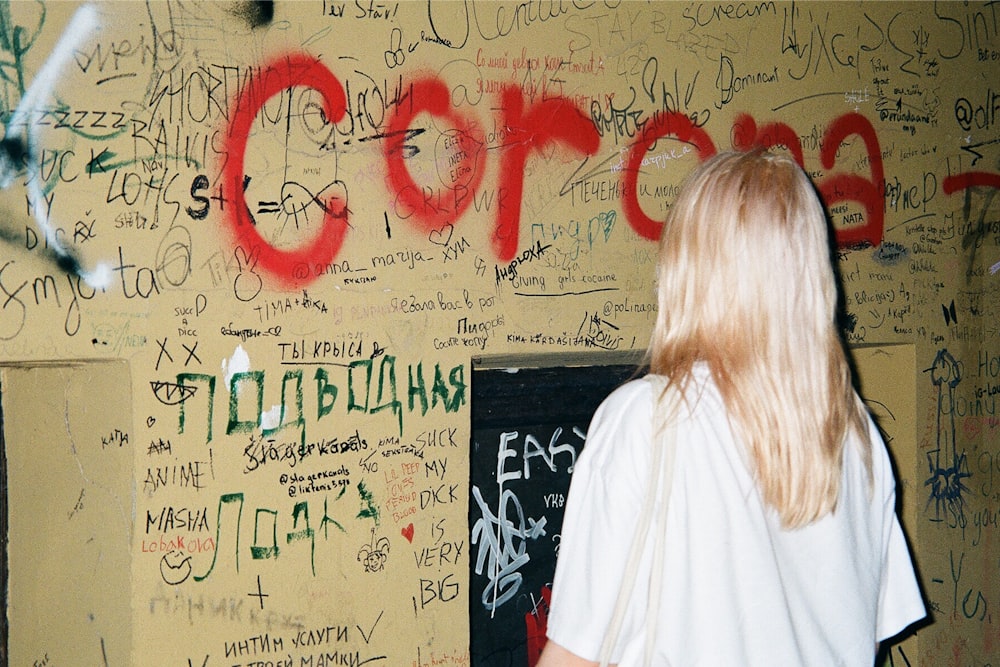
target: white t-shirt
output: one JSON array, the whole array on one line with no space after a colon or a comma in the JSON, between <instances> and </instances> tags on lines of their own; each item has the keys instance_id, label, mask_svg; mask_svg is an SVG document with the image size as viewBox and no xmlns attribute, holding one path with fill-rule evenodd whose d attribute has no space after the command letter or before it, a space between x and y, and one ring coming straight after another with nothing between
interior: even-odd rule
<instances>
[{"instance_id":1,"label":"white t-shirt","mask_svg":"<svg viewBox=\"0 0 1000 667\"><path fill-rule=\"evenodd\" d=\"M697 665L770 666L872 665L877 641L893 636L926 614L902 531L895 513L895 483L884 443L872 422L874 489L870 493L865 466L855 442L845 445L843 477L836 512L794 532L782 529L776 512L765 506L752 478L745 448L734 439L721 398L705 366L698 366L688 392L693 411L685 407L679 424L672 493L668 509L662 590L653 664L689 667ZM547 633L549 638L580 657L596 661L612 614L648 483L651 454L653 387L649 380L634 380L614 391L596 411L573 475L561 534ZM643 620L653 541L649 538L613 661L623 666L642 665L644 645Z\"/></svg>"}]
</instances>

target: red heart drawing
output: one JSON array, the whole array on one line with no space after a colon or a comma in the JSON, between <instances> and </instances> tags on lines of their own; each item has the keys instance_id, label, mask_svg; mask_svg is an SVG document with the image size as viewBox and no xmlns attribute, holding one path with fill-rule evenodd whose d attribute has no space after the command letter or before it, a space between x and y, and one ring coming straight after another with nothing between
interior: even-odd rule
<instances>
[{"instance_id":1,"label":"red heart drawing","mask_svg":"<svg viewBox=\"0 0 1000 667\"><path fill-rule=\"evenodd\" d=\"M403 537L405 537L411 544L414 534L414 527L412 523L410 524L403 528L402 527L401 533Z\"/></svg>"}]
</instances>

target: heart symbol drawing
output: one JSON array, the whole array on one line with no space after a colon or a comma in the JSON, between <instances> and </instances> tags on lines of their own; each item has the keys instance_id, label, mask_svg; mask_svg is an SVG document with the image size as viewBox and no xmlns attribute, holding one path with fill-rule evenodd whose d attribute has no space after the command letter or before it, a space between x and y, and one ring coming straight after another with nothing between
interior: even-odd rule
<instances>
[{"instance_id":1,"label":"heart symbol drawing","mask_svg":"<svg viewBox=\"0 0 1000 667\"><path fill-rule=\"evenodd\" d=\"M411 544L414 534L414 526L411 522L410 524L403 528L402 527L401 533L403 537L405 537Z\"/></svg>"},{"instance_id":2,"label":"heart symbol drawing","mask_svg":"<svg viewBox=\"0 0 1000 667\"><path fill-rule=\"evenodd\" d=\"M451 223L447 223L440 229L432 230L429 235L429 241L437 245L443 246L447 246L451 239L454 229L453 225Z\"/></svg>"}]
</instances>

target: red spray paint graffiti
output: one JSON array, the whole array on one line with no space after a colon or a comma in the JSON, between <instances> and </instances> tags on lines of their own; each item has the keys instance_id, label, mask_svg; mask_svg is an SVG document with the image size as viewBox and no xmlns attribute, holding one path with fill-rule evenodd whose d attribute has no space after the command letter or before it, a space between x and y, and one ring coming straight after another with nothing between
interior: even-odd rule
<instances>
[{"instance_id":1,"label":"red spray paint graffiti","mask_svg":"<svg viewBox=\"0 0 1000 667\"><path fill-rule=\"evenodd\" d=\"M275 60L263 69L258 86L247 85L240 96L234 101L227 135L230 139L227 149L228 159L224 166L222 176L230 191L234 193L235 204L224 213L238 246L256 257L258 266L289 287L297 283L293 272L297 266L308 263L329 263L336 257L344 240L348 226L346 205L342 202L327 201L324 205L324 220L319 234L310 242L297 249L288 251L277 249L261 236L253 223L244 195L244 163L247 143L252 125L263 106L270 98L293 86L309 87L318 91L323 99L325 116L332 122L337 122L343 117L346 107L346 97L339 81L319 60L307 56L298 55Z\"/></svg>"},{"instance_id":2,"label":"red spray paint graffiti","mask_svg":"<svg viewBox=\"0 0 1000 667\"><path fill-rule=\"evenodd\" d=\"M451 107L449 91L444 83L434 77L413 83L411 95L413 102L391 117L388 124L387 137L383 142L383 153L387 168L387 186L396 195L397 213L401 209L406 212L405 218L412 217L427 232L459 219L471 203L483 175L482 132L476 120L458 113ZM414 119L421 113L426 113L436 120L441 119L452 133L452 139L455 143L454 164L449 165L449 187L444 189L418 185L413 179L406 164L412 147L407 144Z\"/></svg>"},{"instance_id":3,"label":"red spray paint graffiti","mask_svg":"<svg viewBox=\"0 0 1000 667\"><path fill-rule=\"evenodd\" d=\"M884 207L880 192L883 182L883 168L879 145L874 129L865 117L851 113L835 119L828 127L821 145L821 163L825 170L833 169L840 144L849 136L856 135L863 139L871 168L871 178L865 178L856 174L840 173L830 174L816 184L828 206L840 201L854 201L863 205L867 213L865 225L837 229L837 242L842 248L864 242L877 245L881 242L884 226ZM688 116L675 112L655 116L643 131L641 140L633 146L622 177L623 193L623 213L638 235L651 240L658 240L662 223L645 216L638 201L636 182L642 158L658 139L671 136L694 146L702 161L717 153L714 142L703 129L696 127ZM785 123L775 122L759 127L751 116L741 113L734 122L731 136L734 149L741 150L781 147L788 149L800 166L804 166L804 153L798 133Z\"/></svg>"},{"instance_id":4,"label":"red spray paint graffiti","mask_svg":"<svg viewBox=\"0 0 1000 667\"><path fill-rule=\"evenodd\" d=\"M541 589L539 602L535 604L535 608L524 614L527 643L526 647L529 667L535 667L547 642L546 632L547 628L548 611L551 606L551 586L546 585Z\"/></svg>"},{"instance_id":5,"label":"red spray paint graffiti","mask_svg":"<svg viewBox=\"0 0 1000 667\"><path fill-rule=\"evenodd\" d=\"M975 187L988 187L996 189L1000 189L1000 174L996 174L985 172L966 172L964 173L952 175L945 178L942 185L944 193L949 195L955 192Z\"/></svg>"},{"instance_id":6,"label":"red spray paint graffiti","mask_svg":"<svg viewBox=\"0 0 1000 667\"><path fill-rule=\"evenodd\" d=\"M689 117L678 112L657 114L652 122L647 124L642 133L641 138L629 151L627 165L623 168L622 183L623 212L630 225L642 237L654 241L659 239L662 222L651 219L644 213L638 200L637 180L639 175L641 162L649 149L661 138L672 136L681 141L695 145L701 160L707 159L717 152L714 143L703 129L695 126Z\"/></svg>"},{"instance_id":7,"label":"red spray paint graffiti","mask_svg":"<svg viewBox=\"0 0 1000 667\"><path fill-rule=\"evenodd\" d=\"M396 203L397 214L428 232L456 222L465 214L481 184L485 168L484 135L477 119L452 107L448 86L434 75L414 82L410 104L395 109L382 136L382 151L386 166L386 184ZM287 286L300 282L294 271L300 264L327 264L336 258L348 228L346 202L325 201L321 233L298 249L285 251L275 248L256 231L243 195L244 159L251 126L268 98L296 85L314 88L322 95L327 120L335 123L345 115L345 91L336 77L319 60L302 54L276 60L262 70L260 86L247 86L243 95L235 100L228 131L230 142L223 177L238 201L225 213L237 243L257 258L257 265ZM592 121L564 97L550 97L526 106L522 89L510 85L499 93L499 126L504 128L507 136L500 155L498 190L509 203L498 206L491 237L496 258L505 262L517 255L525 165L533 153L557 147L572 157L594 156L599 148L600 136ZM858 113L848 113L830 121L820 145L820 163L827 173L816 185L828 206L844 201L859 203L865 210L865 224L837 228L836 239L839 247L881 243L884 230L884 169L877 135L870 121ZM637 141L631 146L621 177L623 214L634 231L644 239L657 240L663 223L646 215L639 201L637 184L643 159L659 139L672 138L693 146L702 161L718 152L711 137L682 113L656 111L643 125ZM417 150L406 142L424 130L412 127L422 113L446 127L442 132L448 160L447 178L437 174L444 186L416 183L407 163ZM731 141L735 149L783 147L804 167L804 152L799 134L784 122L772 122L759 126L754 118L742 113L732 124ZM833 172L841 145L852 136L863 140L870 174L866 176L849 172ZM999 187L1000 175L981 172L970 172L947 177L943 186L946 194L976 186Z\"/></svg>"},{"instance_id":8,"label":"red spray paint graffiti","mask_svg":"<svg viewBox=\"0 0 1000 667\"><path fill-rule=\"evenodd\" d=\"M516 205L499 208L493 235L494 249L499 260L506 261L513 259L517 252L525 165L531 152L543 150L553 143L562 143L581 155L595 155L600 139L595 126L570 102L560 97L544 99L525 110L520 87L511 86L504 89L501 94L503 128L508 128L509 136L503 151L500 164L500 187L506 191Z\"/></svg>"},{"instance_id":9,"label":"red spray paint graffiti","mask_svg":"<svg viewBox=\"0 0 1000 667\"><path fill-rule=\"evenodd\" d=\"M450 107L450 97L446 84L436 79L426 79L413 85L415 104L394 115L389 121L388 138L383 144L387 170L387 184L396 197L397 205L402 204L427 231L459 219L471 203L483 175L483 134L475 120L459 114ZM525 110L520 88L511 85L501 93L501 117L498 121L508 135L500 161L500 187L518 206L499 206L492 238L497 258L505 261L513 258L517 251L524 168L531 151L541 151L553 142L563 144L579 154L592 156L598 148L599 138L593 125L573 106L563 98L544 99ZM450 171L459 175L471 173L471 178L448 184L445 192L428 185L419 185L413 181L405 161L407 154L405 140L417 115L423 112L443 121L451 128L460 128L454 141L465 144L455 157L456 164Z\"/></svg>"},{"instance_id":10,"label":"red spray paint graffiti","mask_svg":"<svg viewBox=\"0 0 1000 667\"><path fill-rule=\"evenodd\" d=\"M854 201L865 207L865 225L838 228L836 234L838 247L847 247L866 242L876 246L881 242L884 229L884 207L881 192L884 182L884 172L880 148L875 131L868 119L859 114L851 113L837 118L830 123L820 144L820 160L824 169L829 170L834 167L838 150L845 139L854 135L860 136L864 142L871 173L870 179L851 173L836 173L828 175L816 183L827 207L842 201ZM758 128L754 119L742 113L733 124L733 145L738 151L757 147L770 148L781 146L787 148L799 165L804 167L804 153L798 133L785 123L774 122Z\"/></svg>"},{"instance_id":11,"label":"red spray paint graffiti","mask_svg":"<svg viewBox=\"0 0 1000 667\"><path fill-rule=\"evenodd\" d=\"M817 185L828 207L839 201L856 201L866 208L866 223L860 226L837 229L837 244L844 248L865 241L874 246L881 244L884 228L884 202L880 191L884 184L884 171L879 143L874 129L868 119L858 113L850 113L835 119L827 128L821 148L821 165L828 170L833 168L840 145L848 137L854 135L860 136L864 142L871 172L870 180L856 174L838 173L829 175L820 181Z\"/></svg>"},{"instance_id":12,"label":"red spray paint graffiti","mask_svg":"<svg viewBox=\"0 0 1000 667\"><path fill-rule=\"evenodd\" d=\"M966 191L965 214L969 224L963 238L963 248L973 244L977 249L984 239L989 230L996 230L996 222L990 223L986 222L985 217L990 204L1000 189L1000 174L976 171L961 173L947 176L943 182L943 191L949 195L959 191ZM982 209L977 221L973 221L970 212L972 190L980 188L988 188L993 190L984 196ZM991 274L1000 271L1000 262L990 268Z\"/></svg>"}]
</instances>

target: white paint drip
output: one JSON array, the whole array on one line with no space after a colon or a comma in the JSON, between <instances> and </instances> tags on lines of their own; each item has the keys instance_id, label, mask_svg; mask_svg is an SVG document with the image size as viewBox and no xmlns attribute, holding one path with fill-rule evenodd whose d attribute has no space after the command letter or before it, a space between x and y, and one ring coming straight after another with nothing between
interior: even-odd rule
<instances>
[{"instance_id":1,"label":"white paint drip","mask_svg":"<svg viewBox=\"0 0 1000 667\"><path fill-rule=\"evenodd\" d=\"M274 430L281 424L281 405L273 405L270 409L262 413L260 423L262 430Z\"/></svg>"},{"instance_id":2,"label":"white paint drip","mask_svg":"<svg viewBox=\"0 0 1000 667\"><path fill-rule=\"evenodd\" d=\"M76 51L99 27L97 8L87 3L76 11L59 40L21 99L9 122L7 127L31 127L27 117L31 112L40 106L53 90L61 74L72 62ZM45 201L40 177L28 180L29 195L36 204L32 207L36 223L43 233L49 248L64 258L70 255L56 235L54 228L50 225L40 203ZM80 271L81 277L94 289L106 289L110 285L112 272L109 264L101 263L92 271ZM27 168L31 171L37 170L39 166L35 152L35 140L29 128L25 137L26 152L28 157ZM9 163L4 163L0 172L0 188L6 189L17 176L17 168Z\"/></svg>"}]
</instances>

